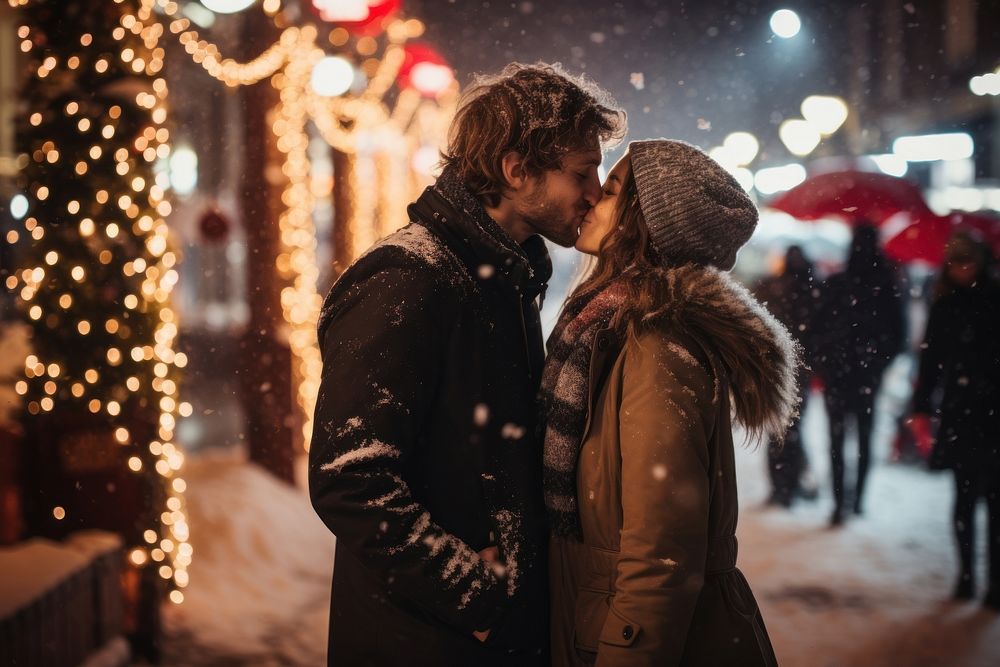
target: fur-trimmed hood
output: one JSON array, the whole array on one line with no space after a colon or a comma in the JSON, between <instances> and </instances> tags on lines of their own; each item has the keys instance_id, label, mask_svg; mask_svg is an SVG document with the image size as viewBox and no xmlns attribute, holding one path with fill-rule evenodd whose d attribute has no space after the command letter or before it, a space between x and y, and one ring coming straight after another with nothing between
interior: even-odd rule
<instances>
[{"instance_id":1,"label":"fur-trimmed hood","mask_svg":"<svg viewBox=\"0 0 1000 667\"><path fill-rule=\"evenodd\" d=\"M801 364L801 348L788 331L748 290L729 275L713 267L687 266L656 269L649 279L658 283L659 305L653 312L637 313L626 319L641 323L641 328L660 326L689 335L701 344L720 361L728 374L736 419L752 434L780 440L798 412L799 397L796 385Z\"/></svg>"}]
</instances>

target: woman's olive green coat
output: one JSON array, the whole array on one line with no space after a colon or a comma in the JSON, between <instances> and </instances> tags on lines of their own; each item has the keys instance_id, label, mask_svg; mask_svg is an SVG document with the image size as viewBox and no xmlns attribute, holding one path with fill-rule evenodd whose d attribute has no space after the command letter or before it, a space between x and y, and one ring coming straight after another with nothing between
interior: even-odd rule
<instances>
[{"instance_id":1,"label":"woman's olive green coat","mask_svg":"<svg viewBox=\"0 0 1000 667\"><path fill-rule=\"evenodd\" d=\"M779 432L794 412L796 349L787 332L741 287L716 270L687 267L667 272L669 300L657 313L658 325L620 343L609 329L597 335L590 368L591 392L588 418L577 465L577 492L583 542L553 537L550 553L552 596L552 664L738 666L777 665L757 604L742 573L736 567L737 489L730 415L733 383L742 382L741 391L762 392L757 403L767 410L764 431Z\"/></svg>"}]
</instances>

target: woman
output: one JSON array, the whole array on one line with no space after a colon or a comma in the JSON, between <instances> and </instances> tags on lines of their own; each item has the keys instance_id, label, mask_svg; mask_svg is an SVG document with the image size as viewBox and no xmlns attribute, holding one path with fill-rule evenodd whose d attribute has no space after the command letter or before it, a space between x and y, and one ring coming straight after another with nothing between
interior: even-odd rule
<instances>
[{"instance_id":1,"label":"woman","mask_svg":"<svg viewBox=\"0 0 1000 667\"><path fill-rule=\"evenodd\" d=\"M959 573L953 597L964 601L974 597L975 508L980 497L984 497L988 506L989 560L989 579L984 600L985 607L1000 611L1000 448L1000 317L1000 294L987 275L988 251L965 232L954 233L946 247L944 267L937 286L927 325L913 400L913 423L915 431L929 432L930 414L940 414L940 422L930 461L932 468L951 468L955 478L954 533L959 559ZM940 402L933 401L940 389Z\"/></svg>"},{"instance_id":2,"label":"woman","mask_svg":"<svg viewBox=\"0 0 1000 667\"><path fill-rule=\"evenodd\" d=\"M895 268L886 258L879 245L878 232L870 224L859 224L855 229L845 271L829 277L820 291L821 298L816 320L812 349L815 353L815 367L824 384L824 395L829 421L834 508L830 518L830 526L839 526L844 522L846 505L844 445L847 420L853 416L857 429L858 452L856 483L853 490L853 514L861 514L870 459L875 403L884 373L905 342L904 310Z\"/></svg>"},{"instance_id":3,"label":"woman","mask_svg":"<svg viewBox=\"0 0 1000 667\"><path fill-rule=\"evenodd\" d=\"M780 437L795 412L796 347L786 330L726 274L756 225L757 210L735 180L697 148L675 140L632 142L627 155L610 172L601 201L585 216L576 248L598 257L594 272L570 297L551 337L541 396L545 426L546 500L553 528L550 556L553 612L552 649L554 665L775 665L775 658L755 600L742 574L735 568L737 503L730 411L752 435Z\"/></svg>"}]
</instances>

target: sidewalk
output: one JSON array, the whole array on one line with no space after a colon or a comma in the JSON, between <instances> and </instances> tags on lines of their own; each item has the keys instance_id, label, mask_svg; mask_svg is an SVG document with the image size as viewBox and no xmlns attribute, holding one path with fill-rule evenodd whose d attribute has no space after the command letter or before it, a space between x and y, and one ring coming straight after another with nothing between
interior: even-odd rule
<instances>
[{"instance_id":1,"label":"sidewalk","mask_svg":"<svg viewBox=\"0 0 1000 667\"><path fill-rule=\"evenodd\" d=\"M1000 664L1000 616L980 610L976 603L961 605L948 602L956 566L950 532L951 477L900 464L887 464L887 434L884 429L876 440L865 516L850 519L839 531L826 528L831 505L827 471L825 417L816 400L805 413L807 450L822 491L819 500L799 504L790 511L762 508L767 492L764 450L741 448L737 453L741 499L740 566L752 584L782 667L986 667ZM315 666L324 664L333 539L313 513L307 497L233 455L193 455L186 470L188 511L195 557L185 604L168 608L164 666L172 667L240 667Z\"/></svg>"},{"instance_id":2,"label":"sidewalk","mask_svg":"<svg viewBox=\"0 0 1000 667\"><path fill-rule=\"evenodd\" d=\"M889 435L884 418L873 444L873 460L863 517L850 516L840 530L826 527L832 507L825 417L820 400L814 400L804 415L806 445L813 471L822 486L819 500L799 503L790 511L762 507L768 492L763 451L737 451L741 506L739 563L755 593L781 665L787 667L892 666L988 667L1000 664L1000 615L981 610L977 602L959 605L949 600L957 567L951 535L952 478L949 473L930 473L919 467L887 463ZM984 536L986 514L980 507L978 534ZM849 489L854 478L849 464L846 478ZM853 451L849 438L847 452L848 463ZM985 553L979 555L980 568L985 565ZM980 569L979 582L985 581L985 573Z\"/></svg>"}]
</instances>

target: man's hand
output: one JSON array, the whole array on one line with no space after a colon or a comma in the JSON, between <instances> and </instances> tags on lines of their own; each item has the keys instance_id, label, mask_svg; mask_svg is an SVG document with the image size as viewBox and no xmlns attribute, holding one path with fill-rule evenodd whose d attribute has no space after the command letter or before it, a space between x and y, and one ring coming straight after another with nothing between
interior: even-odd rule
<instances>
[{"instance_id":1,"label":"man's hand","mask_svg":"<svg viewBox=\"0 0 1000 667\"><path fill-rule=\"evenodd\" d=\"M499 559L499 552L497 546L490 546L478 552L478 554L482 559L488 563L494 562Z\"/></svg>"},{"instance_id":2,"label":"man's hand","mask_svg":"<svg viewBox=\"0 0 1000 667\"><path fill-rule=\"evenodd\" d=\"M499 557L498 546L490 546L478 552L478 555L487 563L493 563L498 561ZM475 638L481 642L485 642L488 638L491 630L489 629L482 631L474 631L473 634Z\"/></svg>"}]
</instances>

